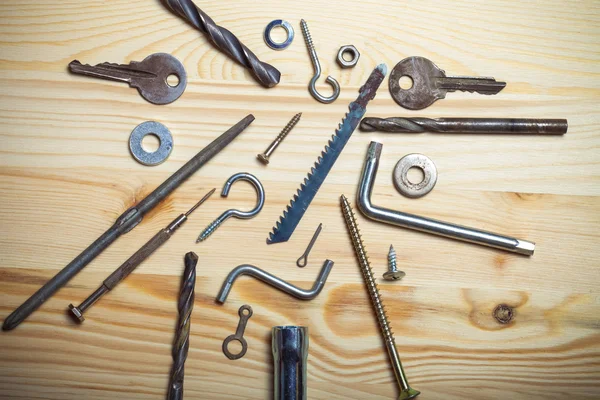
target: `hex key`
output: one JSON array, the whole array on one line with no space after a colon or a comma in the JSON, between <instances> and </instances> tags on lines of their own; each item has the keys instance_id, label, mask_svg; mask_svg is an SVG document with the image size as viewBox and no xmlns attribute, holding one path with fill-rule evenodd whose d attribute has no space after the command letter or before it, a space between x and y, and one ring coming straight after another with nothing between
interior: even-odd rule
<instances>
[{"instance_id":1,"label":"hex key","mask_svg":"<svg viewBox=\"0 0 600 400\"><path fill-rule=\"evenodd\" d=\"M496 248L520 254L530 256L534 253L535 243L515 238L436 220L398 211L376 206L371 203L371 197L383 144L372 141L369 146L357 194L358 207L365 216L373 220L437 235L490 247Z\"/></svg>"},{"instance_id":2,"label":"hex key","mask_svg":"<svg viewBox=\"0 0 600 400\"><path fill-rule=\"evenodd\" d=\"M312 288L308 290L301 289L255 266L247 264L243 264L233 269L226 278L217 296L216 300L219 304L225 302L232 288L234 281L240 276L245 275L249 275L274 287L292 296L302 300L310 300L314 298L320 293L323 288L334 263L333 261L327 259L324 263L320 272Z\"/></svg>"}]
</instances>

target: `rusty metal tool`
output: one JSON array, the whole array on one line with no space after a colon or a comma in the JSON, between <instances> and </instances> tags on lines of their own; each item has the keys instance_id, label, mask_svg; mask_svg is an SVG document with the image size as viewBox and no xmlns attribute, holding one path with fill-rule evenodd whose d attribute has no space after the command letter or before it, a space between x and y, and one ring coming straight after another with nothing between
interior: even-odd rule
<instances>
[{"instance_id":1,"label":"rusty metal tool","mask_svg":"<svg viewBox=\"0 0 600 400\"><path fill-rule=\"evenodd\" d=\"M128 64L103 63L95 65L83 64L74 59L68 66L70 71L76 74L127 83L132 87L136 88L142 97L153 104L168 104L178 99L183 93L187 84L187 79L184 67L175 57L165 53L154 53L140 62L133 61ZM167 81L170 76L176 76L177 82L172 85Z\"/></svg>"},{"instance_id":2,"label":"rusty metal tool","mask_svg":"<svg viewBox=\"0 0 600 400\"><path fill-rule=\"evenodd\" d=\"M247 342L244 337L243 337L247 322L253 314L252 306L246 305L242 305L238 311L240 318L237 328L235 333L227 337L224 341L222 345L222 350L226 357L231 360L235 360L241 358L246 354L247 350ZM230 342L237 340L241 345L241 351L236 354L231 353L228 347Z\"/></svg>"},{"instance_id":3,"label":"rusty metal tool","mask_svg":"<svg viewBox=\"0 0 600 400\"><path fill-rule=\"evenodd\" d=\"M120 236L128 232L141 222L143 217L170 194L179 186L230 143L253 122L254 116L250 114L228 130L203 149L152 192L137 204L124 212L109 229L59 272L4 320L2 330L12 330L17 326L96 257Z\"/></svg>"},{"instance_id":4,"label":"rusty metal tool","mask_svg":"<svg viewBox=\"0 0 600 400\"><path fill-rule=\"evenodd\" d=\"M485 134L523 134L546 135L562 135L567 133L568 123L566 119L535 119L513 118L437 118L399 117L381 118L367 117L360 122L360 130L367 132L377 131L395 133L421 133L425 132L440 133L462 133Z\"/></svg>"},{"instance_id":5,"label":"rusty metal tool","mask_svg":"<svg viewBox=\"0 0 600 400\"><path fill-rule=\"evenodd\" d=\"M297 259L296 263L298 267L302 268L306 266L308 260L308 256L318 237L322 229L322 223L320 223L309 243L304 253Z\"/></svg>"},{"instance_id":6,"label":"rusty metal tool","mask_svg":"<svg viewBox=\"0 0 600 400\"><path fill-rule=\"evenodd\" d=\"M178 318L175 337L172 351L173 365L171 370L168 389L167 400L183 400L184 366L188 354L191 319L191 314L193 309L195 296L196 268L198 261L198 256L192 252L188 252L185 256L184 260L185 266L178 302Z\"/></svg>"},{"instance_id":7,"label":"rusty metal tool","mask_svg":"<svg viewBox=\"0 0 600 400\"><path fill-rule=\"evenodd\" d=\"M218 25L205 13L200 9L190 0L165 0L165 2L172 11L179 16L187 21L196 28L207 35L217 48L242 65L250 70L258 82L262 85L269 88L279 84L281 72L269 64L260 61L255 54L244 45L240 41L235 35L228 30Z\"/></svg>"},{"instance_id":8,"label":"rusty metal tool","mask_svg":"<svg viewBox=\"0 0 600 400\"><path fill-rule=\"evenodd\" d=\"M386 64L379 64L372 72L365 83L360 89L357 99L349 105L349 110L339 127L329 141L294 196L266 240L268 244L284 242L288 241L339 156L365 113L367 104L375 97L377 91L387 72Z\"/></svg>"},{"instance_id":9,"label":"rusty metal tool","mask_svg":"<svg viewBox=\"0 0 600 400\"><path fill-rule=\"evenodd\" d=\"M445 98L447 92L462 91L476 92L480 94L493 95L498 93L506 86L506 82L498 82L493 78L489 77L447 76L445 72L432 62L424 57L408 57L398 63L391 72L389 80L389 90L394 100L402 107L413 110L425 109L439 99ZM412 81L412 85L404 90L401 86L400 79L407 75Z\"/></svg>"},{"instance_id":10,"label":"rusty metal tool","mask_svg":"<svg viewBox=\"0 0 600 400\"><path fill-rule=\"evenodd\" d=\"M322 290L334 264L332 260L326 260L323 265L311 289L305 290L297 287L285 281L280 278L252 265L246 264L241 265L233 269L226 278L217 296L216 301L222 304L226 301L236 279L243 275L251 276L272 286L288 294L301 300L310 300L316 297Z\"/></svg>"},{"instance_id":11,"label":"rusty metal tool","mask_svg":"<svg viewBox=\"0 0 600 400\"><path fill-rule=\"evenodd\" d=\"M376 315L394 373L400 392L398 400L412 399L418 396L420 392L410 387L403 369L399 355L396 347L395 340L378 288L357 223L355 216L348 200L343 194L340 199L342 211L348 230L370 298L373 309Z\"/></svg>"},{"instance_id":12,"label":"rusty metal tool","mask_svg":"<svg viewBox=\"0 0 600 400\"><path fill-rule=\"evenodd\" d=\"M535 248L535 243L524 240L446 222L377 206L371 203L371 194L373 189L383 144L376 142L371 142L368 149L357 193L357 201L359 210L368 218L385 223L449 238L481 245L529 256L533 255Z\"/></svg>"},{"instance_id":13,"label":"rusty metal tool","mask_svg":"<svg viewBox=\"0 0 600 400\"><path fill-rule=\"evenodd\" d=\"M83 314L104 295L115 287L128 276L146 259L161 246L170 239L174 232L186 222L189 215L209 198L217 189L212 189L197 203L187 212L178 216L166 227L162 229L118 268L104 280L103 284L77 307L69 303L69 310L79 323L85 320Z\"/></svg>"}]
</instances>

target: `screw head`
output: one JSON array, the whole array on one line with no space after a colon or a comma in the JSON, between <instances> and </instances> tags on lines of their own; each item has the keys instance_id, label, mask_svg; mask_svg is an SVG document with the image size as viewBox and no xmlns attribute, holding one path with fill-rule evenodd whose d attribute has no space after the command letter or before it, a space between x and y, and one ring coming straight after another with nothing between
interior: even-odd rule
<instances>
[{"instance_id":1,"label":"screw head","mask_svg":"<svg viewBox=\"0 0 600 400\"><path fill-rule=\"evenodd\" d=\"M69 306L70 314L75 318L77 322L82 323L85 319L81 311L78 307L73 306L73 304L69 304Z\"/></svg>"},{"instance_id":2,"label":"screw head","mask_svg":"<svg viewBox=\"0 0 600 400\"><path fill-rule=\"evenodd\" d=\"M400 280L401 279L406 275L405 272L401 271L388 271L383 274L383 279L390 281Z\"/></svg>"},{"instance_id":3,"label":"screw head","mask_svg":"<svg viewBox=\"0 0 600 400\"><path fill-rule=\"evenodd\" d=\"M263 164L268 165L269 163L269 157L267 156L263 153L257 155L257 159L263 163Z\"/></svg>"}]
</instances>

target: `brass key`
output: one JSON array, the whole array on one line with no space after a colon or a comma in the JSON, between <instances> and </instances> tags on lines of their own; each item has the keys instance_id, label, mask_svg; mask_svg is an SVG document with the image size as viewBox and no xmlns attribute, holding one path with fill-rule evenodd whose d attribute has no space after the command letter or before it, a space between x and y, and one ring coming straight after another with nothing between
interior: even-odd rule
<instances>
[{"instance_id":1,"label":"brass key","mask_svg":"<svg viewBox=\"0 0 600 400\"><path fill-rule=\"evenodd\" d=\"M153 104L168 104L179 98L185 90L187 83L187 77L183 65L174 57L165 53L154 53L140 62L133 61L128 64L101 63L96 65L82 64L76 59L69 64L69 70L74 73L99 78L127 83L132 87L137 88L142 97ZM174 75L178 81L171 85L167 79Z\"/></svg>"},{"instance_id":2,"label":"brass key","mask_svg":"<svg viewBox=\"0 0 600 400\"><path fill-rule=\"evenodd\" d=\"M452 92L456 90L474 92L489 95L497 94L506 86L506 82L497 82L493 77L474 77L446 76L445 72L428 59L421 57L408 57L398 63L391 72L389 80L389 89L394 100L402 107L413 110L425 109L439 99L445 98L447 92ZM411 88L403 89L400 85L400 78L406 76L412 79L412 84Z\"/></svg>"}]
</instances>

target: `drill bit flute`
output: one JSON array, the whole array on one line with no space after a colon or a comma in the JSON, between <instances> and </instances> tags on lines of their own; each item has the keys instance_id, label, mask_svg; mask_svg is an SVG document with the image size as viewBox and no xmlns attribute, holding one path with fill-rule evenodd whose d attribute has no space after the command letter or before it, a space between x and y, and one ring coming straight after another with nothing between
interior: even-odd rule
<instances>
[{"instance_id":1,"label":"drill bit flute","mask_svg":"<svg viewBox=\"0 0 600 400\"><path fill-rule=\"evenodd\" d=\"M394 133L421 133L425 132L442 133L463 133L486 134L525 134L548 135L564 135L567 131L568 125L566 119L544 119L480 118L439 118L435 119L427 118L409 118L399 117L381 118L367 117L360 122L360 130L365 132L378 131Z\"/></svg>"},{"instance_id":2,"label":"drill bit flute","mask_svg":"<svg viewBox=\"0 0 600 400\"><path fill-rule=\"evenodd\" d=\"M97 256L111 244L121 235L128 232L140 223L144 215L152 209L199 169L217 154L239 135L254 120L254 116L250 114L216 139L185 164L158 187L136 205L125 211L110 228L59 272L4 320L2 330L12 330L17 326L39 307L59 289L63 286Z\"/></svg>"},{"instance_id":3,"label":"drill bit flute","mask_svg":"<svg viewBox=\"0 0 600 400\"><path fill-rule=\"evenodd\" d=\"M183 400L184 365L187 357L189 346L190 324L191 315L193 308L195 295L194 291L196 276L196 268L198 260L198 256L192 252L188 252L185 256L185 265L178 303L178 309L179 315L172 352L173 364L170 376L168 391L167 400Z\"/></svg>"},{"instance_id":4,"label":"drill bit flute","mask_svg":"<svg viewBox=\"0 0 600 400\"><path fill-rule=\"evenodd\" d=\"M237 37L228 30L218 25L206 14L201 10L190 0L165 0L166 3L173 12L187 21L196 28L207 35L217 48L251 71L259 83L268 88L272 87L278 84L280 80L280 72L272 66L259 60L254 53L241 43Z\"/></svg>"},{"instance_id":5,"label":"drill bit flute","mask_svg":"<svg viewBox=\"0 0 600 400\"><path fill-rule=\"evenodd\" d=\"M69 305L70 312L79 322L83 322L85 319L83 315L87 309L97 302L102 296L114 288L123 280L147 258L163 244L170 239L173 234L187 219L190 214L210 197L217 189L212 189L197 203L187 212L177 217L166 227L162 229L109 276L98 289L77 307L72 304Z\"/></svg>"}]
</instances>

